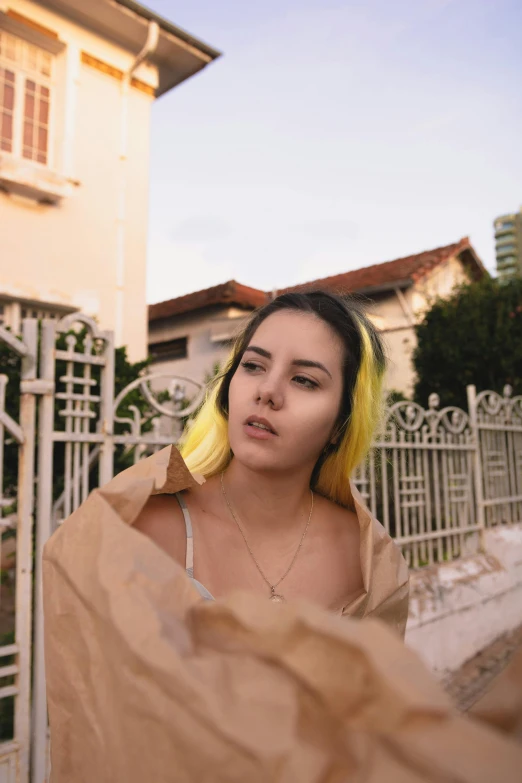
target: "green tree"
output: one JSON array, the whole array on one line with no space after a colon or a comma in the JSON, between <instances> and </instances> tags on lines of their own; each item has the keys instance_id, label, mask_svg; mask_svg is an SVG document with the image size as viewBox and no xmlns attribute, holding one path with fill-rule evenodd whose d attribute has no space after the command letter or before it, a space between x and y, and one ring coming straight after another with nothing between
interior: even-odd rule
<instances>
[{"instance_id":1,"label":"green tree","mask_svg":"<svg viewBox=\"0 0 522 783\"><path fill-rule=\"evenodd\" d=\"M486 276L482 281L467 284L457 289L449 299L436 301L416 330L418 343L414 355L414 365L417 376L414 399L425 406L430 393L437 392L443 406L452 405L466 408L466 386L473 383L479 391L490 389L501 393L505 384L510 384L516 393L522 393L522 277L517 277L505 283Z\"/></svg>"},{"instance_id":2,"label":"green tree","mask_svg":"<svg viewBox=\"0 0 522 783\"><path fill-rule=\"evenodd\" d=\"M0 341L0 374L8 376L5 393L5 410L15 422L19 422L20 381L21 361L20 357L2 341ZM4 496L9 497L15 496L17 481L17 459L18 447L6 432L5 436L4 457ZM9 509L4 512L8 513Z\"/></svg>"},{"instance_id":3,"label":"green tree","mask_svg":"<svg viewBox=\"0 0 522 783\"><path fill-rule=\"evenodd\" d=\"M216 378L221 374L222 370L222 364L224 363L218 360L213 363L210 369L205 372L204 381L204 385L208 386L213 383Z\"/></svg>"}]
</instances>

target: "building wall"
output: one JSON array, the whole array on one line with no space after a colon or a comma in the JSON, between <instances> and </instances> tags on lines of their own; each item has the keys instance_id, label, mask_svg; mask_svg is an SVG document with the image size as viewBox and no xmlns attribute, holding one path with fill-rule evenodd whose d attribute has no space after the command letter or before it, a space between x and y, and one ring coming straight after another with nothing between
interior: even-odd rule
<instances>
[{"instance_id":1,"label":"building wall","mask_svg":"<svg viewBox=\"0 0 522 783\"><path fill-rule=\"evenodd\" d=\"M215 327L228 320L233 324L231 332L244 321L245 311L236 308L223 306L218 306L206 310L179 316L175 318L151 323L149 329L149 344L187 337L187 358L165 361L154 361L154 372L171 372L191 379L199 383L203 382L207 373L211 372L216 362L223 363L230 351L229 343L212 341L212 332Z\"/></svg>"},{"instance_id":2,"label":"building wall","mask_svg":"<svg viewBox=\"0 0 522 783\"><path fill-rule=\"evenodd\" d=\"M412 293L411 305L416 317L420 318L433 304L437 298L447 298L456 287L469 281L469 276L462 262L456 257L452 257L439 265L430 273L417 282Z\"/></svg>"},{"instance_id":3,"label":"building wall","mask_svg":"<svg viewBox=\"0 0 522 783\"><path fill-rule=\"evenodd\" d=\"M368 310L370 317L375 316L379 319L378 326L384 341L388 364L385 380L385 386L387 390L399 391L408 396L412 393L414 380L411 356L415 342L415 336L413 326L414 317L411 308L411 293L407 291L402 291L402 301L395 292L391 291L375 299L373 303Z\"/></svg>"},{"instance_id":4,"label":"building wall","mask_svg":"<svg viewBox=\"0 0 522 783\"><path fill-rule=\"evenodd\" d=\"M518 213L514 213L497 218L494 223L495 235L497 271L499 278L504 279L510 278L517 274L522 274L522 207Z\"/></svg>"},{"instance_id":5,"label":"building wall","mask_svg":"<svg viewBox=\"0 0 522 783\"><path fill-rule=\"evenodd\" d=\"M383 334L388 360L388 366L385 378L385 387L387 391L397 391L409 398L413 393L415 377L412 360L413 351L416 345L416 336L413 326L388 331Z\"/></svg>"},{"instance_id":6,"label":"building wall","mask_svg":"<svg viewBox=\"0 0 522 783\"><path fill-rule=\"evenodd\" d=\"M0 224L3 228L0 264L0 294L24 300L72 306L94 316L103 328L115 330L117 344L127 344L131 360L143 358L147 351L146 256L150 109L153 97L140 89L130 87L126 96L123 80L82 62L82 52L125 72L133 63L133 55L92 33L33 3L20 0L0 0L0 10L12 9L57 32L66 49L57 55L52 98L54 133L51 167L69 178L68 194L59 205L44 204L12 194L0 193ZM145 84L154 87L157 79L156 69L143 65L135 75Z\"/></svg>"}]
</instances>

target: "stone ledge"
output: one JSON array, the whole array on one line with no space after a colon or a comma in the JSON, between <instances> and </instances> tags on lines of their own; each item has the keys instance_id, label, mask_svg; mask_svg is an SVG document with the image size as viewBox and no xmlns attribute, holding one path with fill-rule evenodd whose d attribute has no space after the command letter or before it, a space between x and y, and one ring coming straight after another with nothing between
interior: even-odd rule
<instances>
[{"instance_id":1,"label":"stone ledge","mask_svg":"<svg viewBox=\"0 0 522 783\"><path fill-rule=\"evenodd\" d=\"M410 608L406 637L406 642L422 656L433 670L443 675L455 670L500 636L522 625L522 524L493 529L484 533L485 550L482 554L426 568L412 574Z\"/></svg>"}]
</instances>

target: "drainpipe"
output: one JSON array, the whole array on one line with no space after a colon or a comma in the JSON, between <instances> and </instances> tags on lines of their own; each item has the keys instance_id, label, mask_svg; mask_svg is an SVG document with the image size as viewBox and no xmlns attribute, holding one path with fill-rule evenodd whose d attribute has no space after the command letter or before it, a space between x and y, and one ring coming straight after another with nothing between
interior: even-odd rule
<instances>
[{"instance_id":1,"label":"drainpipe","mask_svg":"<svg viewBox=\"0 0 522 783\"><path fill-rule=\"evenodd\" d=\"M149 21L147 39L142 49L136 58L129 72L129 76L132 76L139 66L156 50L159 40L159 24L155 21Z\"/></svg>"},{"instance_id":2,"label":"drainpipe","mask_svg":"<svg viewBox=\"0 0 522 783\"><path fill-rule=\"evenodd\" d=\"M397 297L406 320L409 326L415 326L415 316L408 303L402 291L398 286L394 289Z\"/></svg>"},{"instance_id":3,"label":"drainpipe","mask_svg":"<svg viewBox=\"0 0 522 783\"><path fill-rule=\"evenodd\" d=\"M126 229L128 130L129 96L131 80L138 67L156 50L159 39L159 24L155 21L149 21L147 39L142 49L136 57L129 70L124 73L122 81L122 100L120 146L121 177L116 236L116 291L115 314L115 344L120 347L123 343L124 305L125 281L125 251Z\"/></svg>"}]
</instances>

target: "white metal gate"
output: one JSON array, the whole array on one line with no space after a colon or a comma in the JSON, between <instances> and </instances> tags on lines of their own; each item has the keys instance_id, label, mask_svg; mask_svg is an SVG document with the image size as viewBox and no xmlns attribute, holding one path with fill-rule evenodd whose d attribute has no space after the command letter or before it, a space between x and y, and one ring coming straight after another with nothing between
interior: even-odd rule
<instances>
[{"instance_id":1,"label":"white metal gate","mask_svg":"<svg viewBox=\"0 0 522 783\"><path fill-rule=\"evenodd\" d=\"M0 345L21 359L19 420L15 420L6 410L4 399L9 377L0 371L0 524L2 532L12 528L16 536L15 615L11 641L0 645L0 783L44 783L48 778L48 731L43 646L43 599L41 587L41 566L43 546L58 524L84 501L91 489L111 479L115 464L137 460L179 438L179 422L196 410L205 389L190 379L162 373L149 373L133 381L115 397L115 352L112 332L101 331L92 319L78 313L59 320L24 319L21 340L0 326ZM14 496L4 497L5 455L19 464ZM132 395L138 395L143 405L125 404ZM157 395L160 389L167 389L166 395Z\"/></svg>"}]
</instances>

